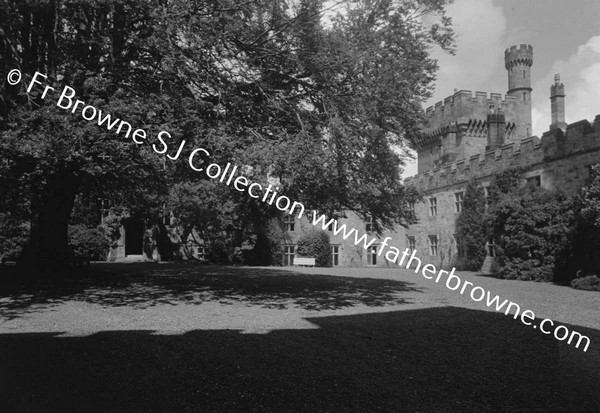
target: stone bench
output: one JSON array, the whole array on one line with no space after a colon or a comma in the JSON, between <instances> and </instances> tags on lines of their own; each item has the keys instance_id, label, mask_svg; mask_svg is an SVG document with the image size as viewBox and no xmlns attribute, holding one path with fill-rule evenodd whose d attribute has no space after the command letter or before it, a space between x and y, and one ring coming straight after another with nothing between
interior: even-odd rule
<instances>
[{"instance_id":1,"label":"stone bench","mask_svg":"<svg viewBox=\"0 0 600 413\"><path fill-rule=\"evenodd\" d=\"M314 267L316 263L316 259L311 257L294 257L293 262L294 266L310 266Z\"/></svg>"}]
</instances>

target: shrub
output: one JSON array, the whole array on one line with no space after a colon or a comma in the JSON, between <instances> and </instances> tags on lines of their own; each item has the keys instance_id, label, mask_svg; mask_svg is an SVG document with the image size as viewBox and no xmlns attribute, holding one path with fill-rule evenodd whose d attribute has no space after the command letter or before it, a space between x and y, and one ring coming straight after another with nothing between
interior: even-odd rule
<instances>
[{"instance_id":1,"label":"shrub","mask_svg":"<svg viewBox=\"0 0 600 413\"><path fill-rule=\"evenodd\" d=\"M568 259L564 260L562 267L557 274L556 281L567 283L571 281L577 274L600 274L600 254L597 253L600 249L600 165L592 166L590 179L585 186L581 187L574 199L574 205L575 225L572 232L570 241L571 249Z\"/></svg>"},{"instance_id":2,"label":"shrub","mask_svg":"<svg viewBox=\"0 0 600 413\"><path fill-rule=\"evenodd\" d=\"M241 248L243 263L250 265L259 265L263 266L274 265L282 265L283 257L283 245L290 240L283 228L282 223L280 218L271 218L265 225L258 228L256 232L249 237L243 244Z\"/></svg>"},{"instance_id":3,"label":"shrub","mask_svg":"<svg viewBox=\"0 0 600 413\"><path fill-rule=\"evenodd\" d=\"M0 214L0 258L7 258L15 261L20 255L23 248L28 240L29 232L29 228L27 224L15 220L3 214Z\"/></svg>"},{"instance_id":4,"label":"shrub","mask_svg":"<svg viewBox=\"0 0 600 413\"><path fill-rule=\"evenodd\" d=\"M88 228L82 225L69 226L69 243L75 257L86 257L98 261L106 260L109 249L109 242L102 230L95 228Z\"/></svg>"},{"instance_id":5,"label":"shrub","mask_svg":"<svg viewBox=\"0 0 600 413\"><path fill-rule=\"evenodd\" d=\"M230 264L230 257L229 250L226 244L223 240L217 239L209 243L206 249L206 258L210 263L217 264Z\"/></svg>"},{"instance_id":6,"label":"shrub","mask_svg":"<svg viewBox=\"0 0 600 413\"><path fill-rule=\"evenodd\" d=\"M297 255L307 257L315 257L316 266L325 267L330 265L331 257L331 249L329 235L324 231L311 231L298 240L298 246L296 251Z\"/></svg>"},{"instance_id":7,"label":"shrub","mask_svg":"<svg viewBox=\"0 0 600 413\"><path fill-rule=\"evenodd\" d=\"M600 278L594 274L574 279L571 283L571 287L576 289L592 291L600 291Z\"/></svg>"},{"instance_id":8,"label":"shrub","mask_svg":"<svg viewBox=\"0 0 600 413\"><path fill-rule=\"evenodd\" d=\"M553 279L556 264L562 259L568 246L568 241L573 225L572 203L563 193L542 189L522 188L513 192L500 195L497 204L492 207L489 224L497 247L497 257L503 267L499 274L503 278L524 280L549 281Z\"/></svg>"}]
</instances>

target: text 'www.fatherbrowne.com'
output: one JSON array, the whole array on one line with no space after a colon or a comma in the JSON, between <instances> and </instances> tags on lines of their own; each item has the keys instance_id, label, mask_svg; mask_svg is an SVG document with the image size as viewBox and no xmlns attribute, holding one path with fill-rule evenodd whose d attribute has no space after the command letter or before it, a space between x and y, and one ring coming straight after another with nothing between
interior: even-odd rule
<instances>
[{"instance_id":1,"label":"text 'www.fatherbrowne.com'","mask_svg":"<svg viewBox=\"0 0 600 413\"><path fill-rule=\"evenodd\" d=\"M439 283L444 279L447 288L460 294L469 296L473 301L480 302L484 300L487 307L506 315L513 314L514 319L520 318L523 324L561 341L566 341L577 348L583 347L584 353L589 349L590 338L576 331L571 331L564 325L555 326L551 319L544 319L537 323L534 312L528 309L521 311L521 307L512 301L504 300L481 287L477 286L455 274L455 267L451 271L437 270L433 264L424 264L416 255L417 251L407 248L402 252L397 248L387 243L393 238L387 237L381 242L376 238L361 234L354 228L349 228L344 224L340 225L338 221L313 211L312 226L320 226L324 230L331 229L334 235L341 235L344 240L353 237L355 246L361 245L366 250L376 243L378 244L378 257L384 253L385 260L409 270L414 265L416 274L420 272L425 278ZM209 151L203 148L197 147L189 151L188 162L191 169L223 183L277 208L285 213L302 218L305 213L305 206L300 202L291 200L277 191L281 188L271 184L266 185L253 181L238 173L238 166L228 163L223 169L220 164L204 162L212 157ZM136 145L147 145L149 136L144 129L132 127L130 123L106 113L103 114L101 110L76 98L76 91L68 86L63 87L56 104L59 108L70 111L72 114L79 113L84 120L94 122L119 136L130 137ZM162 130L155 137L161 145L151 144L152 149L158 154L164 156L172 161L176 161L182 153L186 140L181 141L174 152L168 144L172 137L169 132ZM52 86L41 83L47 79L46 75L36 72L32 78L27 88L29 94L33 88L44 88L40 98L45 99L47 95L55 95L57 91ZM7 80L10 85L17 85L21 80L21 72L16 68L8 73Z\"/></svg>"},{"instance_id":2,"label":"text 'www.fatherbrowne.com'","mask_svg":"<svg viewBox=\"0 0 600 413\"><path fill-rule=\"evenodd\" d=\"M535 313L528 309L522 311L519 305L506 299L502 300L498 295L492 295L490 291L475 285L471 281L462 280L460 276L456 275L454 267L450 272L440 269L439 272L433 264L422 265L422 261L416 257L417 250L407 248L402 252L397 248L388 244L392 237L387 237L377 245L379 246L377 254L379 257L386 250L384 256L387 261L409 269L414 265L415 273L420 273L427 279L440 283L445 278L446 287L450 290L457 291L462 295L468 295L473 301L480 302L485 300L486 306L506 315L513 314L514 319L520 318L523 324L539 330L546 335L551 335L559 341L566 341L578 348L584 344L583 351L586 352L590 344L590 338L576 331L570 331L565 325L559 325L554 328L555 324L551 319L544 319L536 323ZM354 242L357 246L361 244L366 250L379 240L373 237L369 241L366 234L361 235L355 228L348 229L345 224L341 225L334 219L329 220L323 215L318 216L317 212L313 211L313 218L312 223L315 227L320 225L323 230L331 230L334 235L341 235L345 240L354 236Z\"/></svg>"}]
</instances>

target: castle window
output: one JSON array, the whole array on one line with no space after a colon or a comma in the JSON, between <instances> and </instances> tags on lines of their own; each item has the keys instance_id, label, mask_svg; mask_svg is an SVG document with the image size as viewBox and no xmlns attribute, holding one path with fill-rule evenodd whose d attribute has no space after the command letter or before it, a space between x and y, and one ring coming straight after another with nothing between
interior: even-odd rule
<instances>
[{"instance_id":1,"label":"castle window","mask_svg":"<svg viewBox=\"0 0 600 413\"><path fill-rule=\"evenodd\" d=\"M523 93L523 101L526 101L526 93Z\"/></svg>"},{"instance_id":2,"label":"castle window","mask_svg":"<svg viewBox=\"0 0 600 413\"><path fill-rule=\"evenodd\" d=\"M438 254L438 236L436 235L430 235L428 236L429 242L429 249L430 255L435 256L439 255Z\"/></svg>"},{"instance_id":3,"label":"castle window","mask_svg":"<svg viewBox=\"0 0 600 413\"><path fill-rule=\"evenodd\" d=\"M374 224L372 216L371 218L370 216L368 222L366 222L365 227L366 232L373 232L374 230Z\"/></svg>"},{"instance_id":4,"label":"castle window","mask_svg":"<svg viewBox=\"0 0 600 413\"><path fill-rule=\"evenodd\" d=\"M523 70L523 78L526 78L526 72L527 71Z\"/></svg>"},{"instance_id":5,"label":"castle window","mask_svg":"<svg viewBox=\"0 0 600 413\"><path fill-rule=\"evenodd\" d=\"M535 175L537 176L530 177L526 179L526 185L529 187L535 188L539 188L541 185L541 176L539 175Z\"/></svg>"},{"instance_id":6,"label":"castle window","mask_svg":"<svg viewBox=\"0 0 600 413\"><path fill-rule=\"evenodd\" d=\"M437 216L437 198L433 197L431 198L429 198L429 204L430 216Z\"/></svg>"},{"instance_id":7,"label":"castle window","mask_svg":"<svg viewBox=\"0 0 600 413\"><path fill-rule=\"evenodd\" d=\"M295 218L294 216L286 215L284 218L284 222L285 230L293 232L295 229Z\"/></svg>"},{"instance_id":8,"label":"castle window","mask_svg":"<svg viewBox=\"0 0 600 413\"><path fill-rule=\"evenodd\" d=\"M331 265L334 266L338 266L339 264L339 256L340 246L338 245L331 245Z\"/></svg>"},{"instance_id":9,"label":"castle window","mask_svg":"<svg viewBox=\"0 0 600 413\"><path fill-rule=\"evenodd\" d=\"M283 265L285 266L289 266L293 265L293 262L295 254L295 245L285 245L284 248Z\"/></svg>"},{"instance_id":10,"label":"castle window","mask_svg":"<svg viewBox=\"0 0 600 413\"><path fill-rule=\"evenodd\" d=\"M378 246L370 246L367 251L367 265L376 265L377 263L377 252Z\"/></svg>"},{"instance_id":11,"label":"castle window","mask_svg":"<svg viewBox=\"0 0 600 413\"><path fill-rule=\"evenodd\" d=\"M462 211L464 199L464 194L462 191L460 192L455 193L455 202L456 212L459 213Z\"/></svg>"},{"instance_id":12,"label":"castle window","mask_svg":"<svg viewBox=\"0 0 600 413\"><path fill-rule=\"evenodd\" d=\"M407 242L408 248L412 251L414 251L416 248L416 238L413 236L407 236Z\"/></svg>"}]
</instances>

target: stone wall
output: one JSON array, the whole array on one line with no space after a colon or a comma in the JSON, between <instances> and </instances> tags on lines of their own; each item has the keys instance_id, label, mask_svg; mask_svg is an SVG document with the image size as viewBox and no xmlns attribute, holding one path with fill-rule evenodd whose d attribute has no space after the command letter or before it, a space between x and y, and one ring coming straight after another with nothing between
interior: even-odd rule
<instances>
[{"instance_id":1,"label":"stone wall","mask_svg":"<svg viewBox=\"0 0 600 413\"><path fill-rule=\"evenodd\" d=\"M541 139L533 137L506 144L502 148L456 161L406 179L405 184L415 186L421 190L425 197L424 201L416 205L415 210L420 222L406 230L406 235L415 237L417 250L420 257L435 265L452 266L456 257L455 223L458 216L455 203L455 193L463 191L471 178L476 178L485 186L491 182L493 175L514 166L523 166L529 168L523 175L523 180L539 175L541 186L545 188L562 190L569 194L573 195L589 176L589 166L600 162L600 115L597 115L593 124L585 120L568 125L564 134L559 128L544 133ZM432 256L429 252L428 237L432 235L438 235L438 256ZM429 209L429 200L433 196L437 201L437 216L431 216Z\"/></svg>"}]
</instances>

